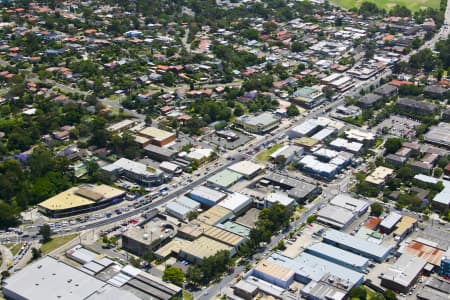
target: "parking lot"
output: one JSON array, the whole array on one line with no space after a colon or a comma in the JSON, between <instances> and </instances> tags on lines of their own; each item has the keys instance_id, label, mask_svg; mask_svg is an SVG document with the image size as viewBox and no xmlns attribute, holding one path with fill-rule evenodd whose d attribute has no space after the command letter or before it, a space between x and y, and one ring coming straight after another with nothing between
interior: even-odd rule
<instances>
[{"instance_id":1,"label":"parking lot","mask_svg":"<svg viewBox=\"0 0 450 300\"><path fill-rule=\"evenodd\" d=\"M232 131L239 137L235 140L228 140L225 138L219 136L214 133L210 135L204 137L205 141L226 149L232 150L237 148L247 143L254 138L253 136L242 133L237 131Z\"/></svg>"},{"instance_id":2,"label":"parking lot","mask_svg":"<svg viewBox=\"0 0 450 300\"><path fill-rule=\"evenodd\" d=\"M392 116L382 122L375 127L374 128L375 131L381 133L384 127L388 129L388 135L399 137L407 137L407 136L411 137L415 136L414 127L420 125L421 123L417 121L413 120L409 118L396 115L392 115Z\"/></svg>"}]
</instances>

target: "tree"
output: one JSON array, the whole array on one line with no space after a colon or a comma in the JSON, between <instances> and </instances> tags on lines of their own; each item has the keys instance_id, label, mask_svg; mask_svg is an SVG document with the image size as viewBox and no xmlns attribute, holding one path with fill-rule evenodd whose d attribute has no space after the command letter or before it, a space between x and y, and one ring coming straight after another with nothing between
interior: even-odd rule
<instances>
[{"instance_id":1,"label":"tree","mask_svg":"<svg viewBox=\"0 0 450 300\"><path fill-rule=\"evenodd\" d=\"M41 226L38 233L42 235L42 239L43 243L46 243L50 241L51 239L52 232L50 226L47 224L45 224Z\"/></svg>"},{"instance_id":2,"label":"tree","mask_svg":"<svg viewBox=\"0 0 450 300\"><path fill-rule=\"evenodd\" d=\"M352 299L356 299L365 300L367 296L367 291L363 286L359 286L351 289L349 293L349 298Z\"/></svg>"},{"instance_id":3,"label":"tree","mask_svg":"<svg viewBox=\"0 0 450 300\"><path fill-rule=\"evenodd\" d=\"M382 214L384 210L382 205L380 203L376 202L375 202L370 206L371 208L371 215L378 217Z\"/></svg>"},{"instance_id":4,"label":"tree","mask_svg":"<svg viewBox=\"0 0 450 300\"><path fill-rule=\"evenodd\" d=\"M264 33L271 33L276 30L278 26L273 22L265 22L264 21L263 26Z\"/></svg>"},{"instance_id":5,"label":"tree","mask_svg":"<svg viewBox=\"0 0 450 300\"><path fill-rule=\"evenodd\" d=\"M179 268L171 266L167 266L164 272L162 279L167 282L170 282L176 285L181 286L183 285L183 282L185 278L185 276L182 270Z\"/></svg>"},{"instance_id":6,"label":"tree","mask_svg":"<svg viewBox=\"0 0 450 300\"><path fill-rule=\"evenodd\" d=\"M385 143L385 146L384 144L387 153L394 153L398 151L401 147L402 143L402 140L398 138L388 138Z\"/></svg>"},{"instance_id":7,"label":"tree","mask_svg":"<svg viewBox=\"0 0 450 300\"><path fill-rule=\"evenodd\" d=\"M202 280L203 276L203 275L202 271L200 267L196 265L192 266L192 265L188 267L186 274L186 279L190 282L194 283L195 284L200 284Z\"/></svg>"},{"instance_id":8,"label":"tree","mask_svg":"<svg viewBox=\"0 0 450 300\"><path fill-rule=\"evenodd\" d=\"M275 157L274 162L276 164L280 167L284 166L286 162L287 159L286 158L284 155L279 155Z\"/></svg>"},{"instance_id":9,"label":"tree","mask_svg":"<svg viewBox=\"0 0 450 300\"><path fill-rule=\"evenodd\" d=\"M308 224L310 224L316 221L317 217L316 215L311 215L309 216L308 216L307 220L306 220Z\"/></svg>"},{"instance_id":10,"label":"tree","mask_svg":"<svg viewBox=\"0 0 450 300\"><path fill-rule=\"evenodd\" d=\"M443 173L443 169L439 167L436 167L434 170L434 174L433 172L434 177L439 178L441 177Z\"/></svg>"},{"instance_id":11,"label":"tree","mask_svg":"<svg viewBox=\"0 0 450 300\"><path fill-rule=\"evenodd\" d=\"M407 165L402 167L397 171L397 177L403 181L404 182L410 180L414 177L415 174L414 171L411 166Z\"/></svg>"},{"instance_id":12,"label":"tree","mask_svg":"<svg viewBox=\"0 0 450 300\"><path fill-rule=\"evenodd\" d=\"M396 296L395 292L389 289L387 289L383 294L386 300L397 300L397 296Z\"/></svg>"},{"instance_id":13,"label":"tree","mask_svg":"<svg viewBox=\"0 0 450 300\"><path fill-rule=\"evenodd\" d=\"M331 100L334 94L334 90L330 87L326 86L324 87L323 87L322 91L325 95L328 100Z\"/></svg>"},{"instance_id":14,"label":"tree","mask_svg":"<svg viewBox=\"0 0 450 300\"><path fill-rule=\"evenodd\" d=\"M31 260L33 261L36 260L42 256L42 254L41 250L34 247L31 248L32 256Z\"/></svg>"},{"instance_id":15,"label":"tree","mask_svg":"<svg viewBox=\"0 0 450 300\"><path fill-rule=\"evenodd\" d=\"M287 109L287 116L290 117L294 117L299 115L299 111L298 107L294 104L290 104L290 105Z\"/></svg>"}]
</instances>

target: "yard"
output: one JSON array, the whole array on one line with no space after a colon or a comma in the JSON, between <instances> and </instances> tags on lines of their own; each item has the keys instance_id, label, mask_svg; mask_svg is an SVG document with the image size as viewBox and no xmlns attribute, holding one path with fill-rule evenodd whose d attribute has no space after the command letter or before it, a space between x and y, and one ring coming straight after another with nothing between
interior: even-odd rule
<instances>
[{"instance_id":1,"label":"yard","mask_svg":"<svg viewBox=\"0 0 450 300\"><path fill-rule=\"evenodd\" d=\"M272 154L283 146L282 144L276 144L271 147L258 153L255 158L259 161L264 162L268 161L271 154Z\"/></svg>"},{"instance_id":2,"label":"yard","mask_svg":"<svg viewBox=\"0 0 450 300\"><path fill-rule=\"evenodd\" d=\"M72 234L68 235L55 237L50 241L42 245L41 248L42 254L45 255L58 248L69 242L79 236L77 235L79 234Z\"/></svg>"},{"instance_id":3,"label":"yard","mask_svg":"<svg viewBox=\"0 0 450 300\"><path fill-rule=\"evenodd\" d=\"M391 9L393 7L397 4L405 6L414 12L420 10L420 9L429 7L434 8L439 8L440 0L418 0L414 1L402 0L332 0L331 2L348 9L355 7L359 7L363 1L367 1L375 3L379 8L383 8L387 10Z\"/></svg>"}]
</instances>

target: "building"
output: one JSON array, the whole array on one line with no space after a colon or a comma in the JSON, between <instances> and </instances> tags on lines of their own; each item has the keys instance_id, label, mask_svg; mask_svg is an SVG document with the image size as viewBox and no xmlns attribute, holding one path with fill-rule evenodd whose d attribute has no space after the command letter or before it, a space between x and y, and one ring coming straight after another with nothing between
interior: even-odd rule
<instances>
[{"instance_id":1,"label":"building","mask_svg":"<svg viewBox=\"0 0 450 300\"><path fill-rule=\"evenodd\" d=\"M339 229L343 229L352 223L355 219L355 214L349 210L341 207L327 204L316 213L318 223L319 222L328 225L333 228Z\"/></svg>"},{"instance_id":2,"label":"building","mask_svg":"<svg viewBox=\"0 0 450 300\"><path fill-rule=\"evenodd\" d=\"M414 171L414 172L419 173L430 175L431 175L433 169L433 165L429 163L421 161L414 161L410 163L411 167Z\"/></svg>"},{"instance_id":3,"label":"building","mask_svg":"<svg viewBox=\"0 0 450 300\"><path fill-rule=\"evenodd\" d=\"M348 90L354 86L354 83L352 78L346 75L339 73L334 73L322 79L321 80L321 84L326 85L335 89L341 92Z\"/></svg>"},{"instance_id":4,"label":"building","mask_svg":"<svg viewBox=\"0 0 450 300\"><path fill-rule=\"evenodd\" d=\"M241 127L246 131L257 134L264 134L274 129L279 126L280 122L280 118L279 118L268 112L265 112L258 115L250 116L243 116L239 117L235 120L235 124L240 127Z\"/></svg>"},{"instance_id":5,"label":"building","mask_svg":"<svg viewBox=\"0 0 450 300\"><path fill-rule=\"evenodd\" d=\"M252 162L247 160L246 160L235 163L227 168L232 171L240 174L246 178L247 179L251 179L255 177L263 171L263 169L261 165Z\"/></svg>"},{"instance_id":6,"label":"building","mask_svg":"<svg viewBox=\"0 0 450 300\"><path fill-rule=\"evenodd\" d=\"M102 167L101 170L111 177L114 181L121 177L125 177L126 179L147 187L161 185L164 181L164 173L160 170L151 168L144 164L130 160L126 158L120 158L120 159L108 165Z\"/></svg>"},{"instance_id":7,"label":"building","mask_svg":"<svg viewBox=\"0 0 450 300\"><path fill-rule=\"evenodd\" d=\"M125 300L154 299L167 300L177 297L181 297L182 288L170 283L164 282L159 278L129 265L124 267L115 263L109 258L98 258L97 254L85 249L79 245L70 250L69 258L78 256L78 252L82 252L90 258L85 261L75 260L83 266L78 268L50 256L42 258L26 266L20 271L15 273L3 281L3 294L7 299L16 300L22 300L26 299L33 300L61 299L76 300L80 299L91 300L103 300L112 299Z\"/></svg>"},{"instance_id":8,"label":"building","mask_svg":"<svg viewBox=\"0 0 450 300\"><path fill-rule=\"evenodd\" d=\"M421 300L429 300L444 299L448 300L450 297L450 282L444 279L433 277L427 281L425 285L419 293L417 294L417 298Z\"/></svg>"},{"instance_id":9,"label":"building","mask_svg":"<svg viewBox=\"0 0 450 300\"><path fill-rule=\"evenodd\" d=\"M395 239L399 241L403 240L407 235L411 233L415 230L417 226L418 220L412 217L407 216L403 216L400 222L396 224L396 228L393 233Z\"/></svg>"},{"instance_id":10,"label":"building","mask_svg":"<svg viewBox=\"0 0 450 300\"><path fill-rule=\"evenodd\" d=\"M445 109L442 115L442 120L445 122L449 122L450 120L450 109L446 109L446 111Z\"/></svg>"},{"instance_id":11,"label":"building","mask_svg":"<svg viewBox=\"0 0 450 300\"><path fill-rule=\"evenodd\" d=\"M353 128L346 130L344 133L346 136L348 140L359 142L365 144L363 145L372 144L375 140L375 136L376 135L371 132L363 130Z\"/></svg>"},{"instance_id":12,"label":"building","mask_svg":"<svg viewBox=\"0 0 450 300\"><path fill-rule=\"evenodd\" d=\"M220 251L229 251L231 256L236 253L233 247L220 242L205 236L201 236L192 242L184 248L180 250L179 256L193 263L198 264L202 264L204 259L208 257L212 256L216 254Z\"/></svg>"},{"instance_id":13,"label":"building","mask_svg":"<svg viewBox=\"0 0 450 300\"><path fill-rule=\"evenodd\" d=\"M346 140L348 139L341 138L337 138L329 143L329 147L336 150L341 151L348 151L348 152L356 154L360 152L363 148L363 144L358 142L353 142Z\"/></svg>"},{"instance_id":14,"label":"building","mask_svg":"<svg viewBox=\"0 0 450 300\"><path fill-rule=\"evenodd\" d=\"M387 247L375 244L371 242L352 236L349 234L332 229L328 229L323 235L323 242L332 245L336 246L344 250L346 250L373 260L377 262L383 262L387 258L391 251L391 247Z\"/></svg>"},{"instance_id":15,"label":"building","mask_svg":"<svg viewBox=\"0 0 450 300\"><path fill-rule=\"evenodd\" d=\"M191 161L195 161L199 163L203 163L209 160L212 156L214 152L214 150L209 148L193 148L186 156L186 158Z\"/></svg>"},{"instance_id":16,"label":"building","mask_svg":"<svg viewBox=\"0 0 450 300\"><path fill-rule=\"evenodd\" d=\"M308 119L302 123L290 129L287 134L291 139L296 138L300 138L308 136L311 136L321 130L322 128L326 127L327 124L316 119Z\"/></svg>"},{"instance_id":17,"label":"building","mask_svg":"<svg viewBox=\"0 0 450 300\"><path fill-rule=\"evenodd\" d=\"M385 157L385 161L389 164L395 167L400 167L404 165L408 159L407 157L401 156L394 154L389 154Z\"/></svg>"},{"instance_id":18,"label":"building","mask_svg":"<svg viewBox=\"0 0 450 300\"><path fill-rule=\"evenodd\" d=\"M259 184L267 186L268 185L272 185L279 188L287 193L289 197L293 198L298 201L305 202L309 198L313 198L321 193L321 189L316 185L312 184L287 176L276 173L268 173L263 179L259 181Z\"/></svg>"},{"instance_id":19,"label":"building","mask_svg":"<svg viewBox=\"0 0 450 300\"><path fill-rule=\"evenodd\" d=\"M208 185L213 187L217 187L221 189L227 189L235 184L239 181L240 181L243 176L240 174L235 172L228 169L225 169L220 172L216 174L215 174L207 179L207 183Z\"/></svg>"},{"instance_id":20,"label":"building","mask_svg":"<svg viewBox=\"0 0 450 300\"><path fill-rule=\"evenodd\" d=\"M377 88L373 91L375 94L383 96L385 98L389 98L398 94L398 88L395 86L389 84L385 84Z\"/></svg>"},{"instance_id":21,"label":"building","mask_svg":"<svg viewBox=\"0 0 450 300\"><path fill-rule=\"evenodd\" d=\"M193 189L193 190L189 192L189 197L194 200L202 204L203 205L208 206L210 207L215 205L226 198L227 196L226 194L204 186L198 186Z\"/></svg>"},{"instance_id":22,"label":"building","mask_svg":"<svg viewBox=\"0 0 450 300\"><path fill-rule=\"evenodd\" d=\"M359 216L363 215L367 211L369 206L367 202L366 201L357 199L353 197L348 194L344 194L342 193L337 195L332 199L328 202L332 205L336 206L341 207L350 211L356 215Z\"/></svg>"},{"instance_id":23,"label":"building","mask_svg":"<svg viewBox=\"0 0 450 300\"><path fill-rule=\"evenodd\" d=\"M178 198L169 202L166 207L166 211L168 214L173 216L181 220L186 220L191 212L195 212L196 211L200 208L200 204L197 202L185 196L182 196Z\"/></svg>"},{"instance_id":24,"label":"building","mask_svg":"<svg viewBox=\"0 0 450 300\"><path fill-rule=\"evenodd\" d=\"M324 243L316 243L308 247L305 252L324 259L342 266L359 272L364 272L368 269L369 263L368 259L358 255L352 253Z\"/></svg>"},{"instance_id":25,"label":"building","mask_svg":"<svg viewBox=\"0 0 450 300\"><path fill-rule=\"evenodd\" d=\"M447 251L443 256L440 263L440 273L442 276L446 276L449 277L450 275L450 250L447 250Z\"/></svg>"},{"instance_id":26,"label":"building","mask_svg":"<svg viewBox=\"0 0 450 300\"><path fill-rule=\"evenodd\" d=\"M120 133L130 129L134 127L138 122L138 120L134 119L126 119L116 123L115 123L107 127L107 129L109 132L116 133Z\"/></svg>"},{"instance_id":27,"label":"building","mask_svg":"<svg viewBox=\"0 0 450 300\"><path fill-rule=\"evenodd\" d=\"M440 268L442 260L446 254L442 249L438 248L438 244L421 238L416 238L416 239L408 241L403 242L398 249L398 253L402 254L406 254L418 257L425 260L436 269Z\"/></svg>"},{"instance_id":28,"label":"building","mask_svg":"<svg viewBox=\"0 0 450 300\"><path fill-rule=\"evenodd\" d=\"M297 90L293 93L291 97L292 101L299 105L310 109L316 107L321 104L326 100L326 96L325 95L320 88L316 86L317 87L303 87Z\"/></svg>"},{"instance_id":29,"label":"building","mask_svg":"<svg viewBox=\"0 0 450 300\"><path fill-rule=\"evenodd\" d=\"M257 264L253 270L253 274L252 275L256 277L286 289L289 287L294 280L294 275L295 275L294 271L290 269L275 263L269 260L263 260Z\"/></svg>"},{"instance_id":30,"label":"building","mask_svg":"<svg viewBox=\"0 0 450 300\"><path fill-rule=\"evenodd\" d=\"M252 198L243 194L235 192L235 193L230 194L225 200L221 201L218 205L223 207L233 212L234 215L237 216L241 215L244 212L252 205Z\"/></svg>"},{"instance_id":31,"label":"building","mask_svg":"<svg viewBox=\"0 0 450 300\"><path fill-rule=\"evenodd\" d=\"M419 101L406 98L401 98L396 101L396 106L399 110L399 113L405 112L414 114L423 115L434 115L438 110L438 106L434 104L423 101Z\"/></svg>"},{"instance_id":32,"label":"building","mask_svg":"<svg viewBox=\"0 0 450 300\"><path fill-rule=\"evenodd\" d=\"M413 256L407 254L403 254L381 277L381 284L382 286L393 290L398 292L407 293L417 281L418 277L421 275L422 271L427 263L427 261L423 259Z\"/></svg>"},{"instance_id":33,"label":"building","mask_svg":"<svg viewBox=\"0 0 450 300\"><path fill-rule=\"evenodd\" d=\"M448 148L450 148L450 124L448 123L442 123L444 122L440 123L436 126L432 126L428 132L424 135L424 140L427 142L442 146L444 146Z\"/></svg>"},{"instance_id":34,"label":"building","mask_svg":"<svg viewBox=\"0 0 450 300\"><path fill-rule=\"evenodd\" d=\"M275 193L271 193L267 195L264 199L264 208L271 207L274 203L278 203L284 206L288 207L292 207L296 205L296 203L295 199L291 198L287 195L283 193L277 192Z\"/></svg>"},{"instance_id":35,"label":"building","mask_svg":"<svg viewBox=\"0 0 450 300\"><path fill-rule=\"evenodd\" d=\"M337 133L337 131L335 128L331 127L328 127L324 128L312 136L310 137L323 143L324 143L335 137Z\"/></svg>"},{"instance_id":36,"label":"building","mask_svg":"<svg viewBox=\"0 0 450 300\"><path fill-rule=\"evenodd\" d=\"M384 99L383 96L374 93L370 93L363 96L357 101L356 105L364 109L368 109L373 107L377 105L378 104L382 103Z\"/></svg>"},{"instance_id":37,"label":"building","mask_svg":"<svg viewBox=\"0 0 450 300\"><path fill-rule=\"evenodd\" d=\"M160 169L168 174L179 175L183 172L182 168L178 165L174 163L166 161L163 161L159 166Z\"/></svg>"},{"instance_id":38,"label":"building","mask_svg":"<svg viewBox=\"0 0 450 300\"><path fill-rule=\"evenodd\" d=\"M324 179L331 180L337 175L339 171L341 166L336 165L331 163L326 163L321 161L316 157L312 155L306 155L301 159L299 163L301 166L303 171L307 172L313 175Z\"/></svg>"},{"instance_id":39,"label":"building","mask_svg":"<svg viewBox=\"0 0 450 300\"><path fill-rule=\"evenodd\" d=\"M398 222L402 219L402 215L399 214L395 212L391 212L388 216L384 218L380 224L380 229L385 233L391 233L395 228Z\"/></svg>"},{"instance_id":40,"label":"building","mask_svg":"<svg viewBox=\"0 0 450 300\"><path fill-rule=\"evenodd\" d=\"M72 215L89 212L104 208L122 201L126 193L119 189L105 185L95 185L85 184L77 187L73 187L50 198L38 204L38 210L47 216L53 218L67 217Z\"/></svg>"},{"instance_id":41,"label":"building","mask_svg":"<svg viewBox=\"0 0 450 300\"><path fill-rule=\"evenodd\" d=\"M153 127L147 127L138 132L139 135L149 139L151 144L161 147L171 143L176 140L176 134L174 133L163 130Z\"/></svg>"},{"instance_id":42,"label":"building","mask_svg":"<svg viewBox=\"0 0 450 300\"><path fill-rule=\"evenodd\" d=\"M255 298L259 291L258 287L252 284L245 280L241 280L234 284L233 287L233 293L237 296L246 300L251 300Z\"/></svg>"},{"instance_id":43,"label":"building","mask_svg":"<svg viewBox=\"0 0 450 300\"><path fill-rule=\"evenodd\" d=\"M154 251L172 239L177 233L177 226L167 221L161 221L154 219L156 220L151 220L140 226L132 227L121 235L122 245L123 249L138 256L142 256L149 251Z\"/></svg>"},{"instance_id":44,"label":"building","mask_svg":"<svg viewBox=\"0 0 450 300\"><path fill-rule=\"evenodd\" d=\"M379 166L368 176L365 179L365 181L378 186L383 185L389 177L393 175L394 171L395 170L386 167L380 166Z\"/></svg>"},{"instance_id":45,"label":"building","mask_svg":"<svg viewBox=\"0 0 450 300\"><path fill-rule=\"evenodd\" d=\"M448 95L448 91L446 88L439 86L426 86L424 89L424 95L434 99L443 99Z\"/></svg>"},{"instance_id":46,"label":"building","mask_svg":"<svg viewBox=\"0 0 450 300\"><path fill-rule=\"evenodd\" d=\"M435 209L440 210L445 210L449 208L450 206L450 181L446 180L440 180L443 184L444 185L444 189L439 192L432 200L432 204ZM414 178L415 179L426 183L437 184L439 180L433 177L421 174L417 174Z\"/></svg>"},{"instance_id":47,"label":"building","mask_svg":"<svg viewBox=\"0 0 450 300\"><path fill-rule=\"evenodd\" d=\"M144 148L144 153L150 158L159 162L168 161L174 160L176 157L176 152L166 147L164 148L150 144L145 147Z\"/></svg>"},{"instance_id":48,"label":"building","mask_svg":"<svg viewBox=\"0 0 450 300\"><path fill-rule=\"evenodd\" d=\"M203 223L207 225L215 225L221 223L225 221L233 218L234 216L233 212L229 209L222 206L217 205L209 209L200 214L197 218L195 222L193 220L193 224L196 224L196 221L202 222Z\"/></svg>"}]
</instances>

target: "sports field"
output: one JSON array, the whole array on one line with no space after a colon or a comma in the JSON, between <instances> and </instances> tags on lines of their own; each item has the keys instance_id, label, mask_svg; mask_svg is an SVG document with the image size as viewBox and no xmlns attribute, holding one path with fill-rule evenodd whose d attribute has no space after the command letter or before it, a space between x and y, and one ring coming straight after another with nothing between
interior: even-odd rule
<instances>
[{"instance_id":1,"label":"sports field","mask_svg":"<svg viewBox=\"0 0 450 300\"><path fill-rule=\"evenodd\" d=\"M420 10L420 9L429 7L434 8L439 8L440 0L331 0L331 2L348 9L355 7L359 7L363 1L367 1L375 3L379 8L383 8L389 10L397 4L405 6L414 12Z\"/></svg>"}]
</instances>

